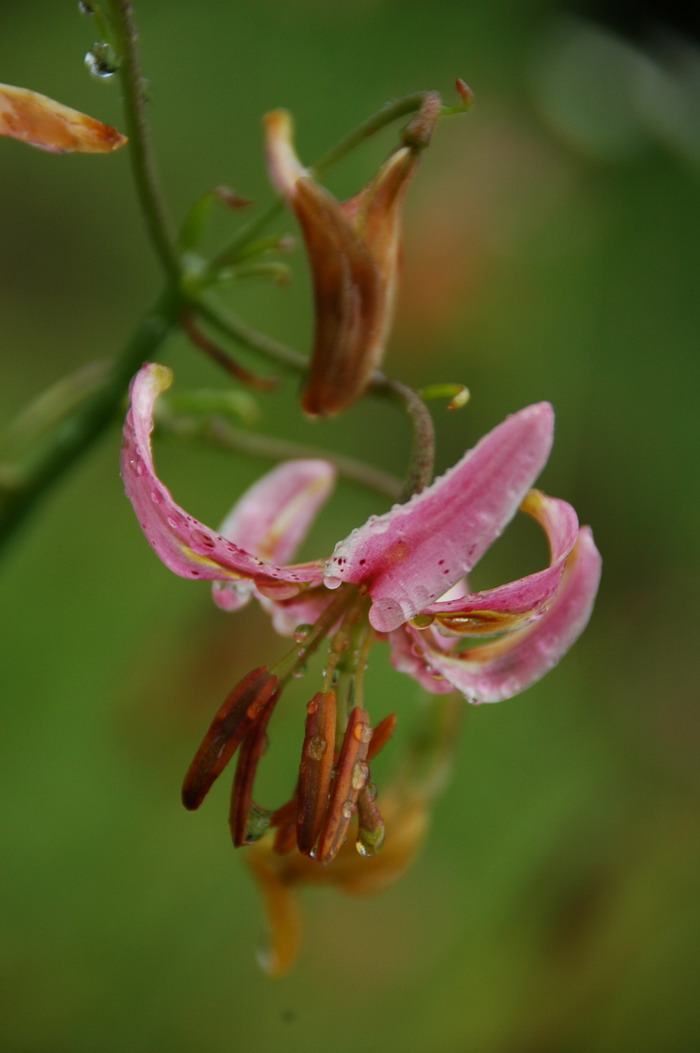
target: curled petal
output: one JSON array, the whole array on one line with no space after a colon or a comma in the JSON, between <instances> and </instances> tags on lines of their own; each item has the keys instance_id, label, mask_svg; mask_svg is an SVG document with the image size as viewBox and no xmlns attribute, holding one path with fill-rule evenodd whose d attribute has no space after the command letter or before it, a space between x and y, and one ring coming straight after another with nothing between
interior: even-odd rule
<instances>
[{"instance_id":1,"label":"curled petal","mask_svg":"<svg viewBox=\"0 0 700 1053\"><path fill-rule=\"evenodd\" d=\"M118 149L128 141L114 128L41 94L23 88L0 84L0 135L8 136L53 153L81 152L86 153L107 153Z\"/></svg>"},{"instance_id":2,"label":"curled petal","mask_svg":"<svg viewBox=\"0 0 700 1053\"><path fill-rule=\"evenodd\" d=\"M601 559L589 528L584 527L566 564L560 585L550 606L541 617L526 628L460 654L430 647L426 633L417 645L424 648L424 663L434 676L445 678L436 682L439 691L445 690L447 685L463 693L473 703L502 701L521 692L545 675L565 654L581 634L589 619L600 579ZM417 635L416 630L409 629L406 634Z\"/></svg>"},{"instance_id":3,"label":"curled petal","mask_svg":"<svg viewBox=\"0 0 700 1053\"><path fill-rule=\"evenodd\" d=\"M339 543L325 568L324 581L331 588L348 581L365 586L373 600L368 619L377 631L390 632L434 602L469 572L511 519L547 459L551 447L553 428L553 411L548 403L539 403L514 414L489 433L448 472L408 502L370 520Z\"/></svg>"},{"instance_id":4,"label":"curled petal","mask_svg":"<svg viewBox=\"0 0 700 1053\"><path fill-rule=\"evenodd\" d=\"M156 476L151 449L150 437L153 426L153 412L156 399L172 383L172 372L165 367L146 363L131 383L131 407L125 421L121 468L126 491L149 543L166 566L181 576L213 580L281 581L301 590L307 583L321 580L321 570L317 564L309 564L292 567L280 567L266 562L218 534L185 512L173 499L169 491Z\"/></svg>"},{"instance_id":5,"label":"curled petal","mask_svg":"<svg viewBox=\"0 0 700 1053\"><path fill-rule=\"evenodd\" d=\"M329 462L318 459L305 459L285 462L265 475L251 487L235 505L220 528L221 536L259 559L278 565L286 563L293 557L321 506L329 496L335 480L335 470ZM239 608L246 602L253 588L252 583L218 583L214 585L214 598L218 605L230 610Z\"/></svg>"},{"instance_id":6,"label":"curled petal","mask_svg":"<svg viewBox=\"0 0 700 1053\"><path fill-rule=\"evenodd\" d=\"M534 517L542 526L547 534L550 550L550 567L500 587L433 604L424 610L423 615L432 615L436 621L451 632L461 635L477 635L515 630L523 627L540 613L552 599L558 587L566 561L578 538L578 521L575 511L567 502L547 496L540 491L531 490L520 509Z\"/></svg>"},{"instance_id":7,"label":"curled petal","mask_svg":"<svg viewBox=\"0 0 700 1053\"><path fill-rule=\"evenodd\" d=\"M266 117L268 159L271 178L293 209L302 229L313 278L315 306L315 338L308 379L302 398L302 406L309 415L329 415L343 411L362 393L382 358L392 314L400 240L401 212L406 191L418 161L418 151L405 146L393 154L364 191L343 205L313 179L300 163L293 147L291 117L284 111L275 111Z\"/></svg>"}]
</instances>

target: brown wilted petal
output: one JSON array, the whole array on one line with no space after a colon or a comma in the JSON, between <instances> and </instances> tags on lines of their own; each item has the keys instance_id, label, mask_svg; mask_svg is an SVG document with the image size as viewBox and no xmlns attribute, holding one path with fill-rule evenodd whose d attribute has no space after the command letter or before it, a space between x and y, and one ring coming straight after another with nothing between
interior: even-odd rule
<instances>
[{"instance_id":1,"label":"brown wilted petal","mask_svg":"<svg viewBox=\"0 0 700 1053\"><path fill-rule=\"evenodd\" d=\"M73 152L92 153L108 153L118 149L127 142L127 138L112 127L39 93L15 86L0 84L0 135L11 137L50 152L61 153Z\"/></svg>"}]
</instances>

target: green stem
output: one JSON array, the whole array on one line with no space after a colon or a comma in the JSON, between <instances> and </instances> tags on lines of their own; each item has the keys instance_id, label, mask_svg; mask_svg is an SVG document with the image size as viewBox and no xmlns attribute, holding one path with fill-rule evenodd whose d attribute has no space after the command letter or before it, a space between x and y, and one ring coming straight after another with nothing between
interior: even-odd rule
<instances>
[{"instance_id":1,"label":"green stem","mask_svg":"<svg viewBox=\"0 0 700 1053\"><path fill-rule=\"evenodd\" d=\"M110 0L110 9L116 37L116 45L121 57L119 72L122 89L126 130L129 137L129 151L133 176L149 237L170 284L179 283L181 267L174 231L166 209L155 159L147 116L144 83L141 74L137 32L129 0Z\"/></svg>"},{"instance_id":2,"label":"green stem","mask_svg":"<svg viewBox=\"0 0 700 1053\"><path fill-rule=\"evenodd\" d=\"M209 301L194 299L191 303L192 308L204 319L212 325L223 335L246 347L257 352L273 362L298 372L304 372L309 364L307 358L296 350L249 326L234 315Z\"/></svg>"},{"instance_id":3,"label":"green stem","mask_svg":"<svg viewBox=\"0 0 700 1053\"><path fill-rule=\"evenodd\" d=\"M201 422L190 419L168 421L165 426L170 432L183 437L195 436L207 439L223 449L245 454L250 457L275 461L293 459L323 459L333 464L344 479L381 494L396 503L401 493L401 481L392 475L353 457L318 449L305 444L251 432L233 427L218 416L203 427Z\"/></svg>"},{"instance_id":4,"label":"green stem","mask_svg":"<svg viewBox=\"0 0 700 1053\"><path fill-rule=\"evenodd\" d=\"M6 543L38 502L62 476L111 424L124 396L130 379L145 360L154 357L154 353L177 323L177 305L173 299L166 296L158 300L152 310L144 317L121 355L106 378L103 387L80 404L53 433L49 442L33 461L30 473L20 475L16 481L0 487L0 546Z\"/></svg>"}]
</instances>

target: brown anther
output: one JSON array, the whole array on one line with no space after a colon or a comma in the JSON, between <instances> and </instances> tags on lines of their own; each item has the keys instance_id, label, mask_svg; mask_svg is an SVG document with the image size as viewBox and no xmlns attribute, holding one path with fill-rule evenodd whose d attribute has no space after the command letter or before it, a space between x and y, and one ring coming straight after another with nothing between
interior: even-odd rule
<instances>
[{"instance_id":1,"label":"brown anther","mask_svg":"<svg viewBox=\"0 0 700 1053\"><path fill-rule=\"evenodd\" d=\"M231 758L258 717L277 689L278 682L277 677L269 673L266 667L259 667L244 677L228 696L214 718L187 772L182 789L182 800L187 810L194 810L198 808L214 782Z\"/></svg>"},{"instance_id":2,"label":"brown anther","mask_svg":"<svg viewBox=\"0 0 700 1053\"><path fill-rule=\"evenodd\" d=\"M367 760L372 761L384 747L392 736L396 727L397 719L396 714L391 714L386 717L373 729L373 733L369 745Z\"/></svg>"},{"instance_id":3,"label":"brown anther","mask_svg":"<svg viewBox=\"0 0 700 1053\"><path fill-rule=\"evenodd\" d=\"M332 773L336 730L336 697L334 691L317 693L308 705L303 746L299 771L298 802L296 821L297 827L297 842L300 851L307 855L311 854L320 832L327 806Z\"/></svg>"},{"instance_id":4,"label":"brown anther","mask_svg":"<svg viewBox=\"0 0 700 1053\"><path fill-rule=\"evenodd\" d=\"M351 821L356 811L358 796L368 782L369 770L366 762L370 738L362 729L370 725L366 710L355 707L350 714L337 763L325 819L320 833L316 855L320 862L326 864L333 860L344 842Z\"/></svg>"},{"instance_id":5,"label":"brown anther","mask_svg":"<svg viewBox=\"0 0 700 1053\"><path fill-rule=\"evenodd\" d=\"M384 821L368 784L360 793L358 799L358 831L357 840L358 850L362 855L369 856L374 855L381 847L384 841Z\"/></svg>"},{"instance_id":6,"label":"brown anther","mask_svg":"<svg viewBox=\"0 0 700 1053\"><path fill-rule=\"evenodd\" d=\"M243 383L258 390L268 391L274 389L277 385L277 379L273 377L261 377L251 372L239 364L222 348L199 329L190 313L184 313L181 319L182 327L191 341L210 358L230 374Z\"/></svg>"},{"instance_id":7,"label":"brown anther","mask_svg":"<svg viewBox=\"0 0 700 1053\"><path fill-rule=\"evenodd\" d=\"M236 848L253 840L248 836L249 816L252 804L253 784L258 765L266 746L266 733L268 724L279 697L279 691L275 691L259 713L254 723L245 736L240 750L233 784L229 820L232 838Z\"/></svg>"}]
</instances>

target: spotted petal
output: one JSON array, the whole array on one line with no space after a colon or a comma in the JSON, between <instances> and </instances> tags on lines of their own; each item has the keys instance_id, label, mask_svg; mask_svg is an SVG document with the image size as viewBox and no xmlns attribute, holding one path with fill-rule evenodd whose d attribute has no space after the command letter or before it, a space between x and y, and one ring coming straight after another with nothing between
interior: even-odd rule
<instances>
[{"instance_id":1,"label":"spotted petal","mask_svg":"<svg viewBox=\"0 0 700 1053\"><path fill-rule=\"evenodd\" d=\"M173 499L169 491L157 478L153 461L150 438L153 427L153 412L156 399L172 383L172 372L165 367L154 364L145 364L134 379L131 388L131 406L125 423L122 456L122 473L126 491L149 543L166 566L181 576L213 580L253 580L260 584L267 582L281 582L293 586L292 593L308 583L321 581L321 565L314 563L289 567L281 567L265 561L212 530L186 513Z\"/></svg>"},{"instance_id":2,"label":"spotted petal","mask_svg":"<svg viewBox=\"0 0 700 1053\"><path fill-rule=\"evenodd\" d=\"M580 635L588 622L600 579L601 560L589 528L584 527L566 564L559 588L550 606L540 618L523 630L506 635L494 642L476 647L461 655L454 652L446 653L439 648L430 646L429 636L408 628L403 631L413 637L415 649L422 649L425 675L419 678L430 691L428 675L443 677L445 681L433 681L440 692L451 687L460 691L472 702L497 702L514 696L537 681L556 665Z\"/></svg>"},{"instance_id":3,"label":"spotted petal","mask_svg":"<svg viewBox=\"0 0 700 1053\"><path fill-rule=\"evenodd\" d=\"M547 459L552 444L553 412L549 403L539 403L514 414L488 434L447 473L404 505L396 505L390 512L370 520L339 543L325 568L325 584L331 588L348 581L366 586L373 600L369 618L375 630L390 632L440 598L471 569L511 519Z\"/></svg>"}]
</instances>

